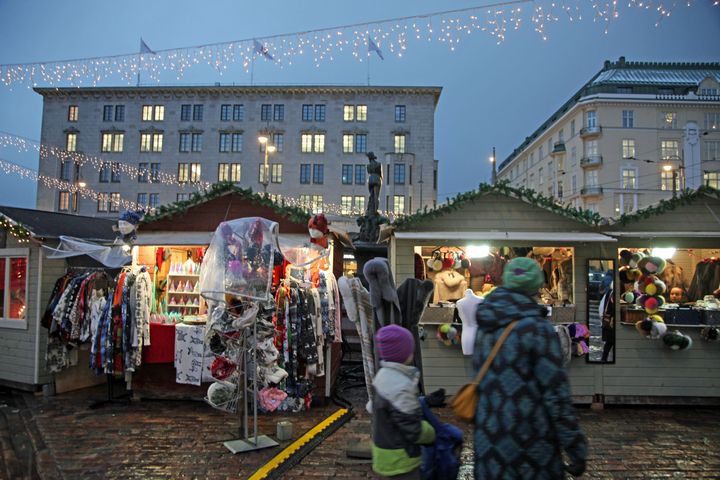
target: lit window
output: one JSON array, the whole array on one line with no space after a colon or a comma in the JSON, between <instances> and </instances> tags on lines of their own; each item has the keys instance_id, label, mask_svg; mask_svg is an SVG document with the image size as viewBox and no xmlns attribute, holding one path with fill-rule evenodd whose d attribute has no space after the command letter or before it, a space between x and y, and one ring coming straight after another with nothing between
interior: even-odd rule
<instances>
[{"instance_id":1,"label":"lit window","mask_svg":"<svg viewBox=\"0 0 720 480\"><path fill-rule=\"evenodd\" d=\"M179 163L178 166L178 182L187 182L189 179L189 167L187 163Z\"/></svg>"},{"instance_id":2,"label":"lit window","mask_svg":"<svg viewBox=\"0 0 720 480\"><path fill-rule=\"evenodd\" d=\"M316 153L323 153L325 150L325 134L314 134L313 137L313 151Z\"/></svg>"},{"instance_id":3,"label":"lit window","mask_svg":"<svg viewBox=\"0 0 720 480\"><path fill-rule=\"evenodd\" d=\"M679 160L679 142L676 140L661 140L661 158L664 160Z\"/></svg>"},{"instance_id":4,"label":"lit window","mask_svg":"<svg viewBox=\"0 0 720 480\"><path fill-rule=\"evenodd\" d=\"M66 138L66 150L69 152L76 152L77 150L77 134L75 133L67 133Z\"/></svg>"},{"instance_id":5,"label":"lit window","mask_svg":"<svg viewBox=\"0 0 720 480\"><path fill-rule=\"evenodd\" d=\"M720 112L706 112L704 116L704 128L713 130L720 129Z\"/></svg>"},{"instance_id":6,"label":"lit window","mask_svg":"<svg viewBox=\"0 0 720 480\"><path fill-rule=\"evenodd\" d=\"M218 166L218 182L228 181L229 179L229 165L226 163L219 163Z\"/></svg>"},{"instance_id":7,"label":"lit window","mask_svg":"<svg viewBox=\"0 0 720 480\"><path fill-rule=\"evenodd\" d=\"M307 209L311 208L310 207L310 196L306 194L300 194L299 196L299 200L300 208Z\"/></svg>"},{"instance_id":8,"label":"lit window","mask_svg":"<svg viewBox=\"0 0 720 480\"><path fill-rule=\"evenodd\" d=\"M108 198L108 194L101 194L98 198L97 211L100 212L107 212L109 208Z\"/></svg>"},{"instance_id":9,"label":"lit window","mask_svg":"<svg viewBox=\"0 0 720 480\"><path fill-rule=\"evenodd\" d=\"M78 120L78 106L74 105L72 105L68 107L68 121L73 122L79 121Z\"/></svg>"},{"instance_id":10,"label":"lit window","mask_svg":"<svg viewBox=\"0 0 720 480\"><path fill-rule=\"evenodd\" d=\"M237 182L236 183L241 181L241 164L239 163L234 163L230 165L230 181L235 182Z\"/></svg>"},{"instance_id":11,"label":"lit window","mask_svg":"<svg viewBox=\"0 0 720 480\"><path fill-rule=\"evenodd\" d=\"M0 320L0 326L15 328L22 328L26 326L27 308L28 297L27 292L28 270L28 263L27 256L20 256L21 249L18 248L14 256L7 255L0 257L0 274L3 280L0 284L0 305L2 318ZM10 253L12 249L5 250Z\"/></svg>"},{"instance_id":12,"label":"lit window","mask_svg":"<svg viewBox=\"0 0 720 480\"><path fill-rule=\"evenodd\" d=\"M201 179L201 164L199 163L193 163L191 164L190 165L190 182L199 182Z\"/></svg>"},{"instance_id":13,"label":"lit window","mask_svg":"<svg viewBox=\"0 0 720 480\"><path fill-rule=\"evenodd\" d=\"M365 105L358 105L356 108L356 121L360 122L364 122L367 121L367 106Z\"/></svg>"},{"instance_id":14,"label":"lit window","mask_svg":"<svg viewBox=\"0 0 720 480\"><path fill-rule=\"evenodd\" d=\"M397 214L401 214L405 213L405 197L402 195L394 195L393 198L393 213Z\"/></svg>"},{"instance_id":15,"label":"lit window","mask_svg":"<svg viewBox=\"0 0 720 480\"><path fill-rule=\"evenodd\" d=\"M124 135L123 133L102 133L102 152L108 153L109 152L118 153L123 151Z\"/></svg>"},{"instance_id":16,"label":"lit window","mask_svg":"<svg viewBox=\"0 0 720 480\"><path fill-rule=\"evenodd\" d=\"M152 121L153 119L153 106L151 105L144 105L142 108L142 121Z\"/></svg>"},{"instance_id":17,"label":"lit window","mask_svg":"<svg viewBox=\"0 0 720 480\"><path fill-rule=\"evenodd\" d=\"M324 204L323 199L323 195L312 195L311 198L311 204L312 202L311 209L312 213L315 214L322 213Z\"/></svg>"},{"instance_id":18,"label":"lit window","mask_svg":"<svg viewBox=\"0 0 720 480\"><path fill-rule=\"evenodd\" d=\"M394 135L394 152L397 153L405 153L406 143L406 136L403 134L398 134Z\"/></svg>"},{"instance_id":19,"label":"lit window","mask_svg":"<svg viewBox=\"0 0 720 480\"><path fill-rule=\"evenodd\" d=\"M622 168L622 189L633 189L637 188L637 173L636 169L632 168Z\"/></svg>"},{"instance_id":20,"label":"lit window","mask_svg":"<svg viewBox=\"0 0 720 480\"><path fill-rule=\"evenodd\" d=\"M662 128L673 129L677 128L677 116L676 112L663 112L662 117L663 121L662 124Z\"/></svg>"},{"instance_id":21,"label":"lit window","mask_svg":"<svg viewBox=\"0 0 720 480\"><path fill-rule=\"evenodd\" d=\"M354 205L355 213L363 213L365 209L365 202L366 200L364 196L355 196L354 199Z\"/></svg>"},{"instance_id":22,"label":"lit window","mask_svg":"<svg viewBox=\"0 0 720 480\"><path fill-rule=\"evenodd\" d=\"M342 195L341 198L341 214L344 215L348 215L352 214L352 205L353 197L350 195Z\"/></svg>"},{"instance_id":23,"label":"lit window","mask_svg":"<svg viewBox=\"0 0 720 480\"><path fill-rule=\"evenodd\" d=\"M283 165L281 164L272 164L271 167L271 183L282 183L282 170Z\"/></svg>"},{"instance_id":24,"label":"lit window","mask_svg":"<svg viewBox=\"0 0 720 480\"><path fill-rule=\"evenodd\" d=\"M634 139L622 139L622 158L626 159L631 158L635 158L635 143Z\"/></svg>"},{"instance_id":25,"label":"lit window","mask_svg":"<svg viewBox=\"0 0 720 480\"><path fill-rule=\"evenodd\" d=\"M353 153L354 149L354 135L350 134L343 134L343 153Z\"/></svg>"},{"instance_id":26,"label":"lit window","mask_svg":"<svg viewBox=\"0 0 720 480\"><path fill-rule=\"evenodd\" d=\"M343 110L343 117L344 121L353 121L354 119L354 106L352 105L344 105Z\"/></svg>"},{"instance_id":27,"label":"lit window","mask_svg":"<svg viewBox=\"0 0 720 480\"><path fill-rule=\"evenodd\" d=\"M69 209L69 205L70 193L67 191L60 191L59 193L59 197L58 210L61 211L68 211Z\"/></svg>"},{"instance_id":28,"label":"lit window","mask_svg":"<svg viewBox=\"0 0 720 480\"><path fill-rule=\"evenodd\" d=\"M302 134L301 137L301 152L306 153L312 152L312 141L313 135L311 134Z\"/></svg>"},{"instance_id":29,"label":"lit window","mask_svg":"<svg viewBox=\"0 0 720 480\"><path fill-rule=\"evenodd\" d=\"M163 133L141 133L140 152L162 152L163 140Z\"/></svg>"},{"instance_id":30,"label":"lit window","mask_svg":"<svg viewBox=\"0 0 720 480\"><path fill-rule=\"evenodd\" d=\"M395 122L400 123L402 123L406 121L406 106L404 105L396 105L395 108Z\"/></svg>"},{"instance_id":31,"label":"lit window","mask_svg":"<svg viewBox=\"0 0 720 480\"><path fill-rule=\"evenodd\" d=\"M706 172L704 175L704 181L705 185L716 189L720 189L720 172Z\"/></svg>"},{"instance_id":32,"label":"lit window","mask_svg":"<svg viewBox=\"0 0 720 480\"><path fill-rule=\"evenodd\" d=\"M110 200L109 211L112 212L118 212L120 208L120 194L119 192L115 192L110 194Z\"/></svg>"},{"instance_id":33,"label":"lit window","mask_svg":"<svg viewBox=\"0 0 720 480\"><path fill-rule=\"evenodd\" d=\"M663 170L661 173L661 191L673 191L673 183L674 171L667 171ZM676 190L678 185L675 185Z\"/></svg>"}]
</instances>

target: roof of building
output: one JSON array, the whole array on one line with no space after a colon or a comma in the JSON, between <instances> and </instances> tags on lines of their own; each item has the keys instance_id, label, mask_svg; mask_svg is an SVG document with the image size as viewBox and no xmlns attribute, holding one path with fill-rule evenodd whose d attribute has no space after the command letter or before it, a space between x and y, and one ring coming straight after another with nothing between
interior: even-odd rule
<instances>
[{"instance_id":1,"label":"roof of building","mask_svg":"<svg viewBox=\"0 0 720 480\"><path fill-rule=\"evenodd\" d=\"M386 86L340 85L255 85L251 86L231 85L223 85L217 83L213 85L207 85L133 86L99 87L73 87L59 88L35 87L34 91L45 97L50 96L59 96L91 94L137 93L144 92L155 94L162 93L169 93L176 94L184 92L192 93L205 92L213 94L262 94L277 95L278 93L293 94L321 93L328 94L350 94L354 93L373 94L403 94L424 95L433 94L436 106L443 89L439 86Z\"/></svg>"},{"instance_id":2,"label":"roof of building","mask_svg":"<svg viewBox=\"0 0 720 480\"><path fill-rule=\"evenodd\" d=\"M6 206L0 206L0 214L11 221L24 227L31 236L40 239L56 239L62 236L71 236L91 241L108 242L114 240L118 234L111 228L116 224L115 220L104 218L83 216L47 211Z\"/></svg>"},{"instance_id":3,"label":"roof of building","mask_svg":"<svg viewBox=\"0 0 720 480\"><path fill-rule=\"evenodd\" d=\"M627 88L633 88L632 93L638 93L662 95L672 94L685 95L690 91L696 89L705 78L710 77L720 82L720 62L710 63L672 63L650 62L628 62L621 56L617 62L605 61L603 68L598 72L573 95L537 129L529 136L504 160L498 166L498 170L502 171L520 153L534 141L582 98L596 93L624 93L618 89Z\"/></svg>"}]
</instances>

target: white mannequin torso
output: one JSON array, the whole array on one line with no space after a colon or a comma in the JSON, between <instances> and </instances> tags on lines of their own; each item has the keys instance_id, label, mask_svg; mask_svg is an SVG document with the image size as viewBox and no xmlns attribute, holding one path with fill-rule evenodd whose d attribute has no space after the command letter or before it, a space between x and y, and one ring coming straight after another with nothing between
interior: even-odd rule
<instances>
[{"instance_id":1,"label":"white mannequin torso","mask_svg":"<svg viewBox=\"0 0 720 480\"><path fill-rule=\"evenodd\" d=\"M476 295L471 289L467 289L463 298L456 302L456 308L459 316L462 322L461 346L464 355L473 355L475 340L477 329L477 322L475 316L478 305L484 301L484 298Z\"/></svg>"}]
</instances>

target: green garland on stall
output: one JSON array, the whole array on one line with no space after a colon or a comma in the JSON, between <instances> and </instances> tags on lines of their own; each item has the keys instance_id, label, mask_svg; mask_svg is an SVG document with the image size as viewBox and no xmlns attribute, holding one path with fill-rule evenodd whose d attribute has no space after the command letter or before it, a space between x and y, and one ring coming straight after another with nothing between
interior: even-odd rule
<instances>
[{"instance_id":1,"label":"green garland on stall","mask_svg":"<svg viewBox=\"0 0 720 480\"><path fill-rule=\"evenodd\" d=\"M232 182L219 182L214 184L203 193L192 193L189 199L157 207L153 214L146 214L140 224L145 224L162 219L172 217L186 213L189 208L193 207L224 195L228 193L235 193L242 197L258 205L271 208L281 215L296 223L307 223L310 218L310 214L306 211L300 208L284 204L282 200L278 203L265 196L255 193L250 189L244 189L237 186Z\"/></svg>"},{"instance_id":2,"label":"green garland on stall","mask_svg":"<svg viewBox=\"0 0 720 480\"><path fill-rule=\"evenodd\" d=\"M720 199L720 190L707 186L701 186L696 190L686 189L677 196L667 200L661 200L655 205L640 209L630 214L623 214L613 222L624 226L631 222L649 218L653 216L662 214L674 210L680 206L692 204L701 196L711 196Z\"/></svg>"},{"instance_id":3,"label":"green garland on stall","mask_svg":"<svg viewBox=\"0 0 720 480\"><path fill-rule=\"evenodd\" d=\"M14 223L8 218L4 216L0 216L0 227L7 232L11 233L21 243L27 243L32 235L30 231L23 225L19 223Z\"/></svg>"},{"instance_id":4,"label":"green garland on stall","mask_svg":"<svg viewBox=\"0 0 720 480\"><path fill-rule=\"evenodd\" d=\"M501 181L493 185L482 182L476 190L461 193L450 199L444 204L432 209L427 208L414 214L398 218L392 224L399 228L403 228L435 218L460 208L479 199L483 196L492 193L497 193L516 198L536 206L549 210L566 217L590 225L598 226L603 218L597 213L593 211L563 206L553 197L545 196L531 189L523 187L516 188L510 186L509 181Z\"/></svg>"}]
</instances>

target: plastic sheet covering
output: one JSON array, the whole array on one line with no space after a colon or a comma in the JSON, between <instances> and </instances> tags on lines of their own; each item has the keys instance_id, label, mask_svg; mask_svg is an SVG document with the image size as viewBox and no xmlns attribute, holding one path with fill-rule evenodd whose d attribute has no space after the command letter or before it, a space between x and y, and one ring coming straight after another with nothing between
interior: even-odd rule
<instances>
[{"instance_id":1,"label":"plastic sheet covering","mask_svg":"<svg viewBox=\"0 0 720 480\"><path fill-rule=\"evenodd\" d=\"M250 217L223 222L217 227L202 263L200 278L200 293L207 299L224 303L226 295L256 300L269 300L272 277L272 268L278 247L278 223L259 217Z\"/></svg>"},{"instance_id":2,"label":"plastic sheet covering","mask_svg":"<svg viewBox=\"0 0 720 480\"><path fill-rule=\"evenodd\" d=\"M119 268L131 262L131 254L122 250L122 245L105 246L68 236L59 236L60 242L56 248L42 245L46 252L46 257L50 259L61 259L76 256L87 255L109 268Z\"/></svg>"},{"instance_id":3,"label":"plastic sheet covering","mask_svg":"<svg viewBox=\"0 0 720 480\"><path fill-rule=\"evenodd\" d=\"M293 241L292 239L285 239L280 236L279 243L279 247L284 259L298 267L303 267L311 264L329 255L329 251L319 246L308 241L302 242Z\"/></svg>"}]
</instances>

